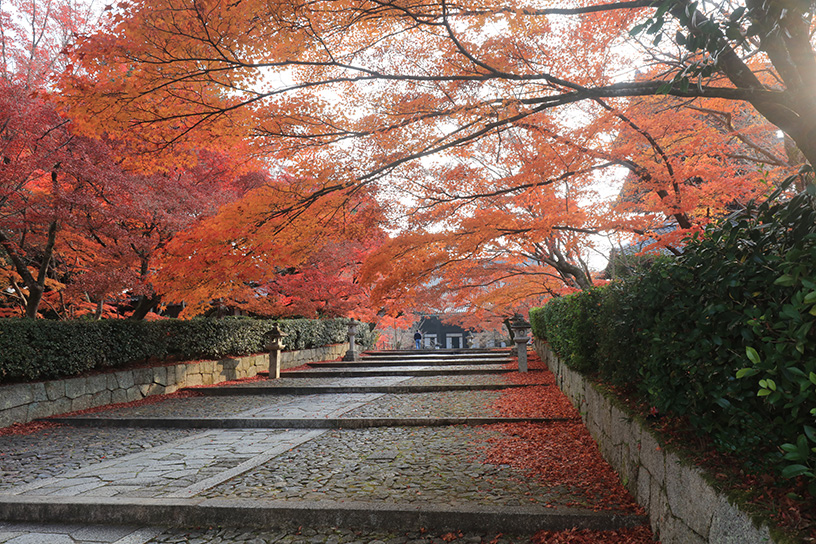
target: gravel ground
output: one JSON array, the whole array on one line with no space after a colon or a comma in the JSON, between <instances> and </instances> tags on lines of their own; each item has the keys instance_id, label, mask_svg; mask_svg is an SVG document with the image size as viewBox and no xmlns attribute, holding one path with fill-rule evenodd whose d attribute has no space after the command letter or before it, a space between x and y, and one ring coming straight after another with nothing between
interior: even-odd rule
<instances>
[{"instance_id":1,"label":"gravel ground","mask_svg":"<svg viewBox=\"0 0 816 544\"><path fill-rule=\"evenodd\" d=\"M482 543L499 544L529 542L532 535L517 535L462 533L433 534L424 532L402 533L372 532L361 532L348 529L330 529L318 530L305 528L295 533L283 531L245 531L234 529L211 528L196 530L169 530L153 539L149 543L166 544L217 544L236 543L259 544L443 544L478 544Z\"/></svg>"},{"instance_id":2,"label":"gravel ground","mask_svg":"<svg viewBox=\"0 0 816 544\"><path fill-rule=\"evenodd\" d=\"M491 406L501 395L501 391L448 391L444 392L403 394L387 394L361 407L345 413L342 417L363 417L367 418L392 417L492 417L497 415Z\"/></svg>"},{"instance_id":3,"label":"gravel ground","mask_svg":"<svg viewBox=\"0 0 816 544\"><path fill-rule=\"evenodd\" d=\"M55 426L27 435L0 435L0 491L40 479L55 476L94 463L138 452L185 437L203 432L196 430L89 428L77 428L66 426Z\"/></svg>"},{"instance_id":4,"label":"gravel ground","mask_svg":"<svg viewBox=\"0 0 816 544\"><path fill-rule=\"evenodd\" d=\"M207 498L257 498L276 499L385 501L391 503L430 503L457 506L472 504L500 506L563 504L581 499L558 486L548 487L528 477L521 471L506 465L491 465L481 462L482 448L488 439L499 434L487 428L456 426L439 428L426 427L349 430L328 432L245 474L232 479L203 493Z\"/></svg>"}]
</instances>

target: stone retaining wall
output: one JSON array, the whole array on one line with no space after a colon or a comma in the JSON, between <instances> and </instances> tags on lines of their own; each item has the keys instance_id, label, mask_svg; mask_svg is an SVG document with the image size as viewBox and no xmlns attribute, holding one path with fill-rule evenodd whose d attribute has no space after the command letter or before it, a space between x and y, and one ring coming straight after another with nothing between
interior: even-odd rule
<instances>
[{"instance_id":1,"label":"stone retaining wall","mask_svg":"<svg viewBox=\"0 0 816 544\"><path fill-rule=\"evenodd\" d=\"M616 406L588 380L562 363L545 342L535 339L536 352L555 375L557 384L581 413L583 421L598 445L603 456L617 472L625 487L648 512L653 530L664 544L731 544L748 544L774 542L766 526L756 528L750 518L709 485L698 468L683 464L675 454L663 450L653 435Z\"/></svg>"},{"instance_id":2,"label":"stone retaining wall","mask_svg":"<svg viewBox=\"0 0 816 544\"><path fill-rule=\"evenodd\" d=\"M226 381L255 376L258 372L268 370L269 358L266 353L237 358L227 358L216 361L195 361L162 366L111 371L87 376L21 384L0 385L0 428L17 423L25 423L35 419L114 403L129 402L157 394L171 393L183 387L215 384ZM306 363L338 359L348 350L348 344L344 343L305 350L282 352L282 369L292 368Z\"/></svg>"}]
</instances>

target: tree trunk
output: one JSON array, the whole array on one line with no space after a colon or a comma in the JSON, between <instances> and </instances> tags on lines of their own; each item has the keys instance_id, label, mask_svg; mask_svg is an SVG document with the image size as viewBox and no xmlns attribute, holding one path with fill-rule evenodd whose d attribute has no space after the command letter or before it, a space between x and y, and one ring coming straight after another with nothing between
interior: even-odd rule
<instances>
[{"instance_id":1,"label":"tree trunk","mask_svg":"<svg viewBox=\"0 0 816 544\"><path fill-rule=\"evenodd\" d=\"M503 323L507 329L509 338L512 342L514 339L514 335L513 330L511 324L511 318L504 318Z\"/></svg>"},{"instance_id":2,"label":"tree trunk","mask_svg":"<svg viewBox=\"0 0 816 544\"><path fill-rule=\"evenodd\" d=\"M160 295L155 294L150 296L140 295L137 305L129 319L134 320L141 320L145 318L148 313L156 307L160 303L161 299Z\"/></svg>"},{"instance_id":3,"label":"tree trunk","mask_svg":"<svg viewBox=\"0 0 816 544\"><path fill-rule=\"evenodd\" d=\"M36 318L44 291L45 280L55 244L58 223L55 218L49 226L47 242L43 252L43 257L39 269L37 279L33 276L25 263L21 248L12 242L4 232L0 230L0 242L29 291L29 295L25 303L25 316L32 319Z\"/></svg>"}]
</instances>

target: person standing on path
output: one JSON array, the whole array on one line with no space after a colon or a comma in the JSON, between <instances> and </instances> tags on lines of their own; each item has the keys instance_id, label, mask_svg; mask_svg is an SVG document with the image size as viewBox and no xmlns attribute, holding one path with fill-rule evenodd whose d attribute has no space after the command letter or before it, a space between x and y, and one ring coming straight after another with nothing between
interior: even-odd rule
<instances>
[{"instance_id":1,"label":"person standing on path","mask_svg":"<svg viewBox=\"0 0 816 544\"><path fill-rule=\"evenodd\" d=\"M421 349L421 345L422 335L418 329L414 334L415 348L417 350Z\"/></svg>"}]
</instances>

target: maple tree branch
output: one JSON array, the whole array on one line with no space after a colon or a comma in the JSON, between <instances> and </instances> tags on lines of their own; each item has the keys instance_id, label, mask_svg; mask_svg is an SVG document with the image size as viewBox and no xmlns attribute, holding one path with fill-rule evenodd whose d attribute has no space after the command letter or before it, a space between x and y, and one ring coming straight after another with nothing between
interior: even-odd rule
<instances>
[{"instance_id":1,"label":"maple tree branch","mask_svg":"<svg viewBox=\"0 0 816 544\"><path fill-rule=\"evenodd\" d=\"M528 271L516 269L512 271L488 281L480 283L473 283L453 285L445 285L446 291L462 291L472 289L477 289L490 287L497 284L500 284L510 279L521 276L544 277L551 278L562 282L564 277L543 270L537 271ZM552 290L545 286L545 294L552 294Z\"/></svg>"},{"instance_id":2,"label":"maple tree branch","mask_svg":"<svg viewBox=\"0 0 816 544\"><path fill-rule=\"evenodd\" d=\"M50 222L48 232L46 244L42 251L42 260L36 282L38 286L43 287L45 283L46 276L52 257L53 251L56 241L56 236L58 224L57 220L55 219Z\"/></svg>"},{"instance_id":3,"label":"maple tree branch","mask_svg":"<svg viewBox=\"0 0 816 544\"><path fill-rule=\"evenodd\" d=\"M761 88L740 88L707 86L691 87L686 91L673 87L665 91L663 81L647 81L643 82L626 82L596 87L581 87L573 92L537 98L523 99L518 102L532 104L548 104L552 107L589 99L602 98L612 98L667 95L688 98L718 98L770 104L783 104L789 93L785 91L780 91Z\"/></svg>"},{"instance_id":4,"label":"maple tree branch","mask_svg":"<svg viewBox=\"0 0 816 544\"><path fill-rule=\"evenodd\" d=\"M634 161L630 159L618 159L606 153L600 152L586 147L540 126L524 124L523 126L532 131L540 132L546 134L552 138L576 149L583 153L596 157L602 158L615 164L625 167L638 176L645 182L653 181L653 177L647 169L639 165ZM686 214L679 210L676 204L669 203L669 206L676 211L667 215L674 216L682 228L691 228L691 224ZM669 196L669 192L664 189L658 188L654 191L662 200L666 200Z\"/></svg>"},{"instance_id":5,"label":"maple tree branch","mask_svg":"<svg viewBox=\"0 0 816 544\"><path fill-rule=\"evenodd\" d=\"M480 16L500 13L511 14L519 13L523 15L530 16L563 15L579 15L620 10L628 10L652 7L658 7L662 2L655 0L634 0L630 1L625 1L571 8L540 8L536 9L528 8L523 8L519 10L508 8L502 8L489 10L464 10L456 14L467 16Z\"/></svg>"},{"instance_id":6,"label":"maple tree branch","mask_svg":"<svg viewBox=\"0 0 816 544\"><path fill-rule=\"evenodd\" d=\"M1 228L0 231L0 245L2 245L7 255L11 260L17 272L21 277L26 286L35 285L36 281L34 277L31 273L19 254L13 242Z\"/></svg>"},{"instance_id":7,"label":"maple tree branch","mask_svg":"<svg viewBox=\"0 0 816 544\"><path fill-rule=\"evenodd\" d=\"M769 150L756 143L755 141L739 131L734 127L731 113L697 106L692 104L683 106L692 110L707 114L718 121L724 126L728 133L734 136L747 146L766 158L764 161L759 159L741 155L727 155L736 158L780 166L787 166L788 162L778 157Z\"/></svg>"},{"instance_id":8,"label":"maple tree branch","mask_svg":"<svg viewBox=\"0 0 816 544\"><path fill-rule=\"evenodd\" d=\"M465 195L456 195L446 194L445 198L430 196L426 196L423 198L431 203L418 206L419 209L424 209L439 205L456 201L472 201L485 198L493 198L534 188L549 185L563 181L573 176L585 174L598 170L614 166L619 166L619 162L607 162L602 164L596 165L581 169L572 171L567 171L556 177L532 183L520 184L514 186L487 192L477 193L473 193Z\"/></svg>"},{"instance_id":9,"label":"maple tree branch","mask_svg":"<svg viewBox=\"0 0 816 544\"><path fill-rule=\"evenodd\" d=\"M20 287L16 281L11 281L11 284L23 308L27 307L27 298ZM3 291L7 296L12 297L12 294Z\"/></svg>"},{"instance_id":10,"label":"maple tree branch","mask_svg":"<svg viewBox=\"0 0 816 544\"><path fill-rule=\"evenodd\" d=\"M748 155L736 153L727 153L723 156L736 160L740 160L753 163L764 164L771 166L788 166L788 164L781 162L776 158L768 159L759 158L755 156Z\"/></svg>"},{"instance_id":11,"label":"maple tree branch","mask_svg":"<svg viewBox=\"0 0 816 544\"><path fill-rule=\"evenodd\" d=\"M686 229L691 228L691 223L686 213L682 212L680 205L681 194L679 184L670 160L665 151L650 133L639 126L628 116L610 106L604 101L600 99L594 99L594 101L621 120L646 139L650 145L660 157L668 173L671 185L675 195L675 201L670 204L674 211L672 215L677 219L678 223L681 227ZM657 194L664 200L669 194L663 190L658 190Z\"/></svg>"}]
</instances>

